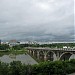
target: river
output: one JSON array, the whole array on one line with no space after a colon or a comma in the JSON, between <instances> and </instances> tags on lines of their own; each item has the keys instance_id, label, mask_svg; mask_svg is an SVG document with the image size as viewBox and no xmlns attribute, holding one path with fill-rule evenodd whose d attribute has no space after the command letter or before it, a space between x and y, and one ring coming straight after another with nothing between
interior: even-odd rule
<instances>
[{"instance_id":1,"label":"river","mask_svg":"<svg viewBox=\"0 0 75 75\"><path fill-rule=\"evenodd\" d=\"M9 55L4 55L1 57L0 58L1 63L2 62L9 63L13 61L21 61L21 63L25 64L29 64L33 65L34 64L38 64L30 55L26 54L27 55L23 54L16 55L14 56L13 54L13 58L11 55L10 57L10 53Z\"/></svg>"}]
</instances>

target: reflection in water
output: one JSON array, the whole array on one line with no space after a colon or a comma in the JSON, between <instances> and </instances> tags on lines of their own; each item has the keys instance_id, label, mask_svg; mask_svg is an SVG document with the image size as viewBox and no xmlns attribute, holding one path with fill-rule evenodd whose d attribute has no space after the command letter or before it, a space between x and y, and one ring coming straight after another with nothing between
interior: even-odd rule
<instances>
[{"instance_id":1,"label":"reflection in water","mask_svg":"<svg viewBox=\"0 0 75 75\"><path fill-rule=\"evenodd\" d=\"M14 54L9 54L9 57L13 59L16 59L16 55Z\"/></svg>"},{"instance_id":2,"label":"reflection in water","mask_svg":"<svg viewBox=\"0 0 75 75\"><path fill-rule=\"evenodd\" d=\"M72 56L68 59L70 60L71 59L75 59L75 54L71 55Z\"/></svg>"},{"instance_id":3,"label":"reflection in water","mask_svg":"<svg viewBox=\"0 0 75 75\"><path fill-rule=\"evenodd\" d=\"M2 55L4 56L0 57L0 61L7 63L9 63L13 61L21 61L22 63L29 64L33 64L31 65L36 64L38 64L32 57L27 54L28 55L23 54L17 55L13 55L9 54L11 55Z\"/></svg>"}]
</instances>

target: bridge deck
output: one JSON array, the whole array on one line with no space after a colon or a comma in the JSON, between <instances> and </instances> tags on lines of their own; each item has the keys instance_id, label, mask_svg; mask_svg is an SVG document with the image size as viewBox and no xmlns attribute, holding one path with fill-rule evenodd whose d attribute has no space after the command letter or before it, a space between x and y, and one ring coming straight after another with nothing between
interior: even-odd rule
<instances>
[{"instance_id":1,"label":"bridge deck","mask_svg":"<svg viewBox=\"0 0 75 75\"><path fill-rule=\"evenodd\" d=\"M75 49L73 48L46 48L48 47L44 48L38 47L39 48L29 47L25 49L36 50L48 50L61 51L71 51L75 52Z\"/></svg>"}]
</instances>

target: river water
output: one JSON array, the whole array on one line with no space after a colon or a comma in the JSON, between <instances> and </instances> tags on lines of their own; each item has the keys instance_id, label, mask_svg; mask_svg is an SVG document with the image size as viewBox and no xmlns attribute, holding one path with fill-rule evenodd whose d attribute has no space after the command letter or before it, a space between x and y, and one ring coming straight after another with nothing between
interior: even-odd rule
<instances>
[{"instance_id":1,"label":"river water","mask_svg":"<svg viewBox=\"0 0 75 75\"><path fill-rule=\"evenodd\" d=\"M30 55L26 54L24 54L12 55L11 54L7 55L4 54L3 56L0 56L0 61L2 62L9 63L13 61L21 61L21 63L25 64L29 64L33 65L34 64L38 64ZM75 59L75 55L72 55L69 60L71 59Z\"/></svg>"},{"instance_id":2,"label":"river water","mask_svg":"<svg viewBox=\"0 0 75 75\"><path fill-rule=\"evenodd\" d=\"M0 58L1 63L2 62L9 63L13 61L21 61L21 63L25 64L29 64L33 65L34 64L38 64L30 55L26 54L27 55L23 54L18 54L20 55L16 55L15 57L10 57L10 55L4 55L1 57Z\"/></svg>"}]
</instances>

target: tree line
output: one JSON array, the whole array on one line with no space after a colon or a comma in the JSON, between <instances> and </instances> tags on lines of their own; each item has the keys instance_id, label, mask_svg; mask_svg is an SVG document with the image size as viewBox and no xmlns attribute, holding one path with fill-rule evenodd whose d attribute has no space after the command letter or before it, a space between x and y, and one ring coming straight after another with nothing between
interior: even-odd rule
<instances>
[{"instance_id":1,"label":"tree line","mask_svg":"<svg viewBox=\"0 0 75 75\"><path fill-rule=\"evenodd\" d=\"M8 50L10 48L9 45L5 44L0 44L0 50Z\"/></svg>"},{"instance_id":2,"label":"tree line","mask_svg":"<svg viewBox=\"0 0 75 75\"><path fill-rule=\"evenodd\" d=\"M73 59L69 61L65 60L67 61L57 61L51 62L53 61L42 62L38 64L32 65L28 64L28 65L23 64L19 61L14 61L9 64L1 62L0 63L0 75L65 75L75 72L75 59Z\"/></svg>"},{"instance_id":3,"label":"tree line","mask_svg":"<svg viewBox=\"0 0 75 75\"><path fill-rule=\"evenodd\" d=\"M75 43L54 43L52 44L23 44L12 46L12 50L13 49L21 50L22 48L29 47L44 47L57 48L63 48L63 46L72 47L70 48L75 47ZM1 44L0 46L0 50L6 50L10 49L10 46L6 44Z\"/></svg>"},{"instance_id":4,"label":"tree line","mask_svg":"<svg viewBox=\"0 0 75 75\"><path fill-rule=\"evenodd\" d=\"M63 46L71 47L75 47L75 43L54 43L52 44L22 44L19 46L24 47L48 47L52 48L56 47L59 48L63 48Z\"/></svg>"}]
</instances>

